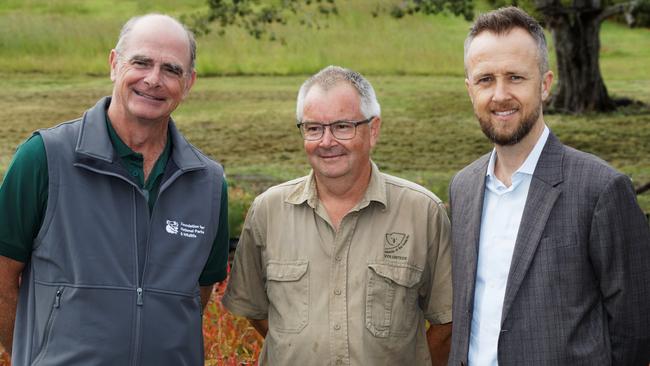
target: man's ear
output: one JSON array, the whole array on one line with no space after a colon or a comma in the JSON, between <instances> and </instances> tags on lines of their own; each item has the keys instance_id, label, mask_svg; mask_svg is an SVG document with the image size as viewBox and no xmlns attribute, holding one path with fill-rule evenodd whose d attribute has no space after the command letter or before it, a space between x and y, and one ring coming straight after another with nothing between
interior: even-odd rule
<instances>
[{"instance_id":1,"label":"man's ear","mask_svg":"<svg viewBox=\"0 0 650 366\"><path fill-rule=\"evenodd\" d=\"M381 117L376 115L370 123L370 136L371 140L370 141L371 147L374 147L377 142L379 138L381 125Z\"/></svg>"},{"instance_id":2,"label":"man's ear","mask_svg":"<svg viewBox=\"0 0 650 366\"><path fill-rule=\"evenodd\" d=\"M554 76L553 72L550 70L548 71L542 75L542 83L541 87L542 87L541 93L542 99L544 102L549 97L551 90L552 83Z\"/></svg>"},{"instance_id":3,"label":"man's ear","mask_svg":"<svg viewBox=\"0 0 650 366\"><path fill-rule=\"evenodd\" d=\"M183 94L183 98L185 98L188 94L196 80L197 74L196 75L196 70L192 69L191 74L189 78L189 80L185 87L184 93Z\"/></svg>"},{"instance_id":4,"label":"man's ear","mask_svg":"<svg viewBox=\"0 0 650 366\"><path fill-rule=\"evenodd\" d=\"M114 83L116 76L117 69L118 55L116 49L112 49L109 55L110 78Z\"/></svg>"},{"instance_id":5,"label":"man's ear","mask_svg":"<svg viewBox=\"0 0 650 366\"><path fill-rule=\"evenodd\" d=\"M465 86L469 97L473 105L473 95L470 86L470 82L468 78L465 78Z\"/></svg>"}]
</instances>

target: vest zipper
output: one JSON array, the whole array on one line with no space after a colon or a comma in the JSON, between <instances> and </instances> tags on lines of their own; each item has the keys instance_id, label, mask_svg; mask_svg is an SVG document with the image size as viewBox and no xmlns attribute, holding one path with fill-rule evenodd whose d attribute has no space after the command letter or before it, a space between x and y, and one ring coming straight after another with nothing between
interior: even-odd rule
<instances>
[{"instance_id":1,"label":"vest zipper","mask_svg":"<svg viewBox=\"0 0 650 366\"><path fill-rule=\"evenodd\" d=\"M142 325L141 323L143 304L143 291L140 274L138 248L138 231L137 227L138 223L138 211L137 209L138 189L133 185L132 205L133 203L133 231L134 241L135 263L136 295L136 310L134 339L132 360L131 361L131 365L136 366L139 364L138 360L140 359L141 335L141 329Z\"/></svg>"},{"instance_id":2,"label":"vest zipper","mask_svg":"<svg viewBox=\"0 0 650 366\"><path fill-rule=\"evenodd\" d=\"M61 305L61 297L63 293L64 287L59 285L55 294L53 303L48 318L44 331L44 333L41 348L37 356L34 360L33 365L37 365L43 359L48 347L51 336L54 320Z\"/></svg>"},{"instance_id":3,"label":"vest zipper","mask_svg":"<svg viewBox=\"0 0 650 366\"><path fill-rule=\"evenodd\" d=\"M137 299L136 303L138 306L142 306L143 304L143 289L140 287L138 287L136 291L137 291Z\"/></svg>"}]
</instances>

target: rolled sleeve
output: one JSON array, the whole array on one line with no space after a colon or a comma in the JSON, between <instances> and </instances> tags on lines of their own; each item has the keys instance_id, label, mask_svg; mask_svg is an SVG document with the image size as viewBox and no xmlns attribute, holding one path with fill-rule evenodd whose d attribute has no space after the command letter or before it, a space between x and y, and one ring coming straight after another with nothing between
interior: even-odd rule
<instances>
[{"instance_id":1,"label":"rolled sleeve","mask_svg":"<svg viewBox=\"0 0 650 366\"><path fill-rule=\"evenodd\" d=\"M266 293L265 272L262 264L261 251L263 244L262 236L258 234L259 227L257 222L266 222L262 218L258 218L257 199L248 211L236 251L227 288L221 302L228 310L237 315L253 319L266 319L268 314L269 301Z\"/></svg>"},{"instance_id":2,"label":"rolled sleeve","mask_svg":"<svg viewBox=\"0 0 650 366\"><path fill-rule=\"evenodd\" d=\"M428 276L428 285L422 289L427 292L421 294L425 300L423 309L424 316L431 324L444 324L452 321L452 296L451 271L450 221L442 204L438 202L430 211L429 226L429 247L427 264L425 275Z\"/></svg>"}]
</instances>

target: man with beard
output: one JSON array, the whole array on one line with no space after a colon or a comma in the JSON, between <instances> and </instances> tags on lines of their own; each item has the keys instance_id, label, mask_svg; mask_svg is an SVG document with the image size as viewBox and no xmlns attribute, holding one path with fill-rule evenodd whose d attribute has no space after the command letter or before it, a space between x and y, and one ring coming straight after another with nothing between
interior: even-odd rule
<instances>
[{"instance_id":1,"label":"man with beard","mask_svg":"<svg viewBox=\"0 0 650 366\"><path fill-rule=\"evenodd\" d=\"M451 327L451 278L448 217L440 200L421 186L380 172L370 158L370 153L378 139L381 125L380 108L371 84L357 72L330 65L305 82L298 93L297 120L312 171L309 175L271 188L256 199L249 210L240 238L223 304L233 313L247 317L265 339L260 365L446 365ZM432 325L425 331L425 318Z\"/></svg>"},{"instance_id":2,"label":"man with beard","mask_svg":"<svg viewBox=\"0 0 650 366\"><path fill-rule=\"evenodd\" d=\"M494 150L457 173L449 186L452 217L453 288L454 292L451 365L648 365L650 357L650 234L647 222L637 203L630 179L594 156L565 146L550 132L543 119L542 103L549 96L553 75L548 66L548 57L543 30L535 20L518 8L508 7L482 15L476 20L465 42L466 86L482 130L494 144Z\"/></svg>"}]
</instances>

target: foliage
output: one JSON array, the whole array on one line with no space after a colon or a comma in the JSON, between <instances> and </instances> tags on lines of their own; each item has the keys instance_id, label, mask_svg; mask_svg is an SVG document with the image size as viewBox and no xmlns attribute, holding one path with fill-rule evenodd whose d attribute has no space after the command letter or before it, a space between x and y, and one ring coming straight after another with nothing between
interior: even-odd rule
<instances>
[{"instance_id":1,"label":"foliage","mask_svg":"<svg viewBox=\"0 0 650 366\"><path fill-rule=\"evenodd\" d=\"M226 26L234 26L243 28L252 36L258 39L267 34L267 27L272 24L287 24L289 17L298 17L300 24L310 27L320 28L319 16L325 16L339 13L334 0L284 0L272 1L250 0L207 0L209 10L207 14L199 12L184 16L183 20L190 25L194 32L200 35L210 33L210 23L216 23L220 26L219 33L224 35ZM276 33L272 32L267 37L271 40L276 40Z\"/></svg>"},{"instance_id":2,"label":"foliage","mask_svg":"<svg viewBox=\"0 0 650 366\"><path fill-rule=\"evenodd\" d=\"M215 287L215 291L212 296L212 300L208 303L203 319L203 326L206 366L228 366L253 365L258 358L263 344L263 339L245 318L236 316L227 311L220 302L228 282L225 281Z\"/></svg>"},{"instance_id":3,"label":"foliage","mask_svg":"<svg viewBox=\"0 0 650 366\"><path fill-rule=\"evenodd\" d=\"M231 184L228 188L228 214L229 232L231 237L238 237L242 230L244 220L251 203L254 198L254 194L239 187Z\"/></svg>"}]
</instances>

